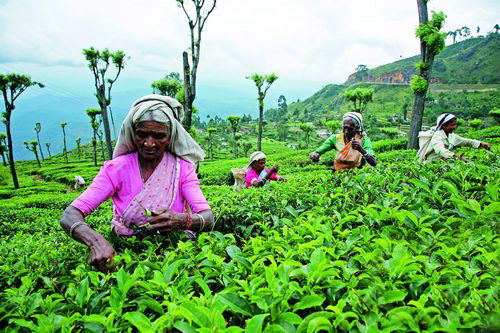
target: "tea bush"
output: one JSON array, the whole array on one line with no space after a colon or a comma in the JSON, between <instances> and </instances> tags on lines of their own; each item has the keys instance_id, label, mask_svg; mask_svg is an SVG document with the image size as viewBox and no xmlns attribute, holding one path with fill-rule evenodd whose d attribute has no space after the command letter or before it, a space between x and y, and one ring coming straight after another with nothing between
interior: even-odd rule
<instances>
[{"instance_id":1,"label":"tea bush","mask_svg":"<svg viewBox=\"0 0 500 333\"><path fill-rule=\"evenodd\" d=\"M58 173L56 165L41 172L44 179L54 179L15 192L3 185L0 190L5 195L0 206L0 327L7 331L71 332L168 331L197 332L291 332L348 331L360 332L495 331L500 329L500 253L499 148L495 143L492 153L464 148L457 151L471 161L440 161L423 166L416 164L414 151L378 149L378 166L334 174L330 170L331 155L323 155L321 164L310 163L307 151L286 150L268 154L268 164L280 163L280 172L290 181L234 192L227 177L228 169L245 165L246 159L203 163L200 168L204 193L212 207L217 224L214 232L201 234L193 241L178 237L118 238L110 233L109 224L112 214L110 202L106 202L85 220L110 241L119 254L115 259L117 272L105 275L86 264L87 248L71 239L60 229L58 221L63 210L79 193L71 192L49 175ZM85 169L87 164L75 164L73 170ZM23 166L23 173L30 174L35 170Z\"/></svg>"}]
</instances>

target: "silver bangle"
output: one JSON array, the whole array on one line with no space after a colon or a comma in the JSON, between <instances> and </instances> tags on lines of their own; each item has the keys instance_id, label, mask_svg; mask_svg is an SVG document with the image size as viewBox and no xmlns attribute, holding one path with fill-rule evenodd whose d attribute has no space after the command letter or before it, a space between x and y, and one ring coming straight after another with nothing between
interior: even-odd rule
<instances>
[{"instance_id":1,"label":"silver bangle","mask_svg":"<svg viewBox=\"0 0 500 333\"><path fill-rule=\"evenodd\" d=\"M204 229L205 225L205 221L204 217L200 214L196 214L198 217L199 215L201 226L199 229L199 231L202 231Z\"/></svg>"},{"instance_id":2,"label":"silver bangle","mask_svg":"<svg viewBox=\"0 0 500 333\"><path fill-rule=\"evenodd\" d=\"M77 222L73 224L70 228L69 233L70 237L74 238L73 237L73 233L76 228L81 225L85 225L87 223L83 222Z\"/></svg>"}]
</instances>

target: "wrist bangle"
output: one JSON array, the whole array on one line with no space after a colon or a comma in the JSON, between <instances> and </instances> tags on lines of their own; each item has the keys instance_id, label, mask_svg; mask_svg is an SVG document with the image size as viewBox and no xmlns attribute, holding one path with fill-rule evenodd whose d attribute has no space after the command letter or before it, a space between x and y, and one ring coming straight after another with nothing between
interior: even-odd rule
<instances>
[{"instance_id":1,"label":"wrist bangle","mask_svg":"<svg viewBox=\"0 0 500 333\"><path fill-rule=\"evenodd\" d=\"M73 234L74 230L79 226L87 224L83 222L77 222L73 224L70 228L69 233L70 237L74 238L73 237Z\"/></svg>"},{"instance_id":2,"label":"wrist bangle","mask_svg":"<svg viewBox=\"0 0 500 333\"><path fill-rule=\"evenodd\" d=\"M193 222L192 219L191 215L187 212L185 212L186 218L187 219L186 223L184 227L187 231L188 230L191 228Z\"/></svg>"}]
</instances>

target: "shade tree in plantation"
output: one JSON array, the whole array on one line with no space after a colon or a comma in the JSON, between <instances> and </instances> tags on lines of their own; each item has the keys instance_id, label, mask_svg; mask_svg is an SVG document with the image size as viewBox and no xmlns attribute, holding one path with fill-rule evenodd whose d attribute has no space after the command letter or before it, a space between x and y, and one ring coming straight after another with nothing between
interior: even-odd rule
<instances>
[{"instance_id":1,"label":"shade tree in plantation","mask_svg":"<svg viewBox=\"0 0 500 333\"><path fill-rule=\"evenodd\" d=\"M173 72L161 79L156 81L152 82L151 86L153 89L153 93L171 97L175 98L178 93L182 88L182 83L180 79L179 73Z\"/></svg>"},{"instance_id":2,"label":"shade tree in plantation","mask_svg":"<svg viewBox=\"0 0 500 333\"><path fill-rule=\"evenodd\" d=\"M249 154L249 152L252 147L253 146L251 142L244 142L240 144L240 146L243 152L243 156L248 156Z\"/></svg>"},{"instance_id":3,"label":"shade tree in plantation","mask_svg":"<svg viewBox=\"0 0 500 333\"><path fill-rule=\"evenodd\" d=\"M305 148L308 148L309 146L311 134L314 132L315 128L314 126L307 124L300 124L299 127L304 133Z\"/></svg>"},{"instance_id":4,"label":"shade tree in plantation","mask_svg":"<svg viewBox=\"0 0 500 333\"><path fill-rule=\"evenodd\" d=\"M175 0L179 8L181 8L187 19L190 33L190 45L189 49L191 57L191 63L189 62L187 50L183 52L184 103L185 113L183 125L188 132L191 127L193 108L193 104L196 97L196 88L197 74L200 57L201 39L203 30L208 18L215 8L217 0Z\"/></svg>"},{"instance_id":5,"label":"shade tree in plantation","mask_svg":"<svg viewBox=\"0 0 500 333\"><path fill-rule=\"evenodd\" d=\"M324 125L330 133L335 133L341 128L342 124L343 123L339 120L329 120L331 121L326 121Z\"/></svg>"},{"instance_id":6,"label":"shade tree in plantation","mask_svg":"<svg viewBox=\"0 0 500 333\"><path fill-rule=\"evenodd\" d=\"M416 31L416 36L420 39L421 61L416 65L417 73L412 79L410 84L413 94L412 118L408 135L408 149L418 149L418 133L421 129L425 105L425 100L429 85L429 81L433 62L435 57L441 52L445 45L445 41L446 33L441 32L446 15L442 12L437 13L433 12L431 20L428 19L427 0L417 0L419 20L420 24Z\"/></svg>"},{"instance_id":7,"label":"shade tree in plantation","mask_svg":"<svg viewBox=\"0 0 500 333\"><path fill-rule=\"evenodd\" d=\"M43 152L40 141L39 136L39 134L41 130L41 124L40 122L36 122L34 130L36 131L38 146L40 151L40 155L42 159L42 161L44 161L44 157Z\"/></svg>"},{"instance_id":8,"label":"shade tree in plantation","mask_svg":"<svg viewBox=\"0 0 500 333\"><path fill-rule=\"evenodd\" d=\"M99 140L101 148L101 157L104 162L105 160L105 151L104 146L103 133L102 129L99 129L97 133L97 136ZM101 122L98 122L98 129L100 126Z\"/></svg>"},{"instance_id":9,"label":"shade tree in plantation","mask_svg":"<svg viewBox=\"0 0 500 333\"><path fill-rule=\"evenodd\" d=\"M94 84L96 91L97 100L100 107L103 124L106 140L107 154L109 159L112 159L113 148L111 139L111 135L108 114L108 108L111 103L111 92L113 85L118 78L124 66L125 53L120 50L112 52L107 49L100 51L91 47L88 49L83 49L83 53L90 69L94 77ZM116 68L115 73L111 75L108 71L111 64ZM111 108L109 108L114 133L116 138L116 133L114 124L114 120L111 112Z\"/></svg>"},{"instance_id":10,"label":"shade tree in plantation","mask_svg":"<svg viewBox=\"0 0 500 333\"><path fill-rule=\"evenodd\" d=\"M209 158L213 158L214 156L214 150L216 137L215 139L215 133L217 132L216 128L210 127L208 129L207 127L208 136L207 141L208 139L208 154Z\"/></svg>"},{"instance_id":11,"label":"shade tree in plantation","mask_svg":"<svg viewBox=\"0 0 500 333\"><path fill-rule=\"evenodd\" d=\"M75 141L77 145L77 150L78 158L80 161L81 157L81 148L80 150L81 138L79 137L75 139Z\"/></svg>"},{"instance_id":12,"label":"shade tree in plantation","mask_svg":"<svg viewBox=\"0 0 500 333\"><path fill-rule=\"evenodd\" d=\"M267 92L270 87L279 77L274 73L266 75L261 75L256 73L246 78L252 80L255 84L257 88L258 95L257 99L259 103L259 112L258 133L257 150L261 151L262 134L263 130L264 112L264 100L266 96Z\"/></svg>"},{"instance_id":13,"label":"shade tree in plantation","mask_svg":"<svg viewBox=\"0 0 500 333\"><path fill-rule=\"evenodd\" d=\"M38 155L37 147L38 143L36 140L29 141L31 142L24 141L25 147L28 150L33 152L36 158L37 163L39 168L41 168L41 164Z\"/></svg>"},{"instance_id":14,"label":"shade tree in plantation","mask_svg":"<svg viewBox=\"0 0 500 333\"><path fill-rule=\"evenodd\" d=\"M49 156L50 157L51 157L50 148L50 143L46 142L48 143L45 143Z\"/></svg>"},{"instance_id":15,"label":"shade tree in plantation","mask_svg":"<svg viewBox=\"0 0 500 333\"><path fill-rule=\"evenodd\" d=\"M228 116L228 118L227 118L230 124L231 129L233 134L233 148L234 158L237 158L238 154L237 153L237 139L236 135L239 129L240 117L238 116L232 115L234 116Z\"/></svg>"},{"instance_id":16,"label":"shade tree in plantation","mask_svg":"<svg viewBox=\"0 0 500 333\"><path fill-rule=\"evenodd\" d=\"M65 162L66 163L68 163L67 147L66 142L66 136L65 127L67 126L67 122L64 122L59 125L61 126L63 133L63 154Z\"/></svg>"},{"instance_id":17,"label":"shade tree in plantation","mask_svg":"<svg viewBox=\"0 0 500 333\"><path fill-rule=\"evenodd\" d=\"M42 88L45 86L42 83L31 80L30 76L14 73L7 74L0 74L0 89L4 102L5 110L3 114L5 126L6 126L7 144L9 154L9 164L15 190L19 188L19 184L15 167L13 149L13 144L11 132L11 117L12 113L15 108L15 101L24 91L30 87L35 86Z\"/></svg>"},{"instance_id":18,"label":"shade tree in plantation","mask_svg":"<svg viewBox=\"0 0 500 333\"><path fill-rule=\"evenodd\" d=\"M500 28L499 24L495 24L495 26L493 27L495 30L496 35L500 29Z\"/></svg>"},{"instance_id":19,"label":"shade tree in plantation","mask_svg":"<svg viewBox=\"0 0 500 333\"><path fill-rule=\"evenodd\" d=\"M97 132L100 125L101 124L97 121L97 117L101 114L101 110L96 108L87 108L86 113L90 119L90 123L93 131L93 137L92 141L93 151L93 155L94 165L97 166Z\"/></svg>"},{"instance_id":20,"label":"shade tree in plantation","mask_svg":"<svg viewBox=\"0 0 500 333\"><path fill-rule=\"evenodd\" d=\"M362 113L366 110L367 104L373 100L373 89L367 88L357 88L355 89L346 90L343 95L346 100L353 103L353 110L351 111Z\"/></svg>"},{"instance_id":21,"label":"shade tree in plantation","mask_svg":"<svg viewBox=\"0 0 500 333\"><path fill-rule=\"evenodd\" d=\"M7 150L7 146L5 143L6 137L6 133L0 132L0 154L2 157L3 165L6 166L7 166L5 155Z\"/></svg>"}]
</instances>

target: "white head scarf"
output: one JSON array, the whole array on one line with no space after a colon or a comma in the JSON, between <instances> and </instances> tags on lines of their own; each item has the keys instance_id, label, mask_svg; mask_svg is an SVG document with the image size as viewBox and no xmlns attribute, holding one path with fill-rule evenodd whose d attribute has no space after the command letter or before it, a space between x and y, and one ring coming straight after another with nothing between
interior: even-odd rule
<instances>
[{"instance_id":1,"label":"white head scarf","mask_svg":"<svg viewBox=\"0 0 500 333\"><path fill-rule=\"evenodd\" d=\"M181 104L173 98L154 94L149 94L135 101L132 105L122 124L119 137L113 153L113 158L138 150L133 140L135 126L142 121L157 121L166 125L170 133L170 141L168 145L167 150L185 160L194 164L204 159L204 152L183 127L180 122L183 115L183 109Z\"/></svg>"},{"instance_id":2,"label":"white head scarf","mask_svg":"<svg viewBox=\"0 0 500 333\"><path fill-rule=\"evenodd\" d=\"M343 117L343 121L349 119L353 121L356 128L360 133L363 132L363 118L361 114L362 113L354 112L347 112Z\"/></svg>"},{"instance_id":3,"label":"white head scarf","mask_svg":"<svg viewBox=\"0 0 500 333\"><path fill-rule=\"evenodd\" d=\"M248 169L250 169L252 164L256 161L258 161L266 158L266 156L263 152L259 151L255 151L250 156L250 158L249 162L246 167Z\"/></svg>"},{"instance_id":4,"label":"white head scarf","mask_svg":"<svg viewBox=\"0 0 500 333\"><path fill-rule=\"evenodd\" d=\"M434 130L432 131L437 131L441 130L444 125L450 121L457 118L456 116L450 113L444 113L437 117L436 126L432 128Z\"/></svg>"}]
</instances>

